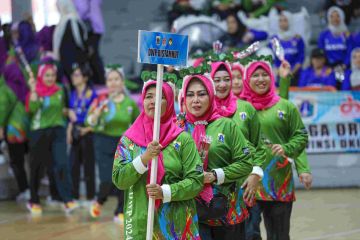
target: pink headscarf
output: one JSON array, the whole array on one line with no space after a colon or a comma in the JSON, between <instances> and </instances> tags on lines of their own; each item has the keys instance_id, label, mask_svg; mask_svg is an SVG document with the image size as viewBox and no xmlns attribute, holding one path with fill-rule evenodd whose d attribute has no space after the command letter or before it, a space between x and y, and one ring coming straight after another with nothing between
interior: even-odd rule
<instances>
[{"instance_id":1,"label":"pink headscarf","mask_svg":"<svg viewBox=\"0 0 360 240\"><path fill-rule=\"evenodd\" d=\"M245 69L244 66L239 63L233 63L232 66L232 71L238 70L240 73L242 77L242 81L244 78L244 73ZM236 94L232 93L238 98L240 98L241 92L238 94Z\"/></svg>"},{"instance_id":2,"label":"pink headscarf","mask_svg":"<svg viewBox=\"0 0 360 240\"><path fill-rule=\"evenodd\" d=\"M195 117L189 110L186 105L186 120L191 123L195 125L192 135L195 142L198 150L200 151L202 136L206 136L206 126L210 123L221 117L221 115L217 112L217 108L215 104L215 93L214 86L211 80L206 77L202 75L194 75L185 79L183 87L183 94L186 95L187 90L190 83L193 79L199 79L204 85L208 93L209 97L209 108L203 116L199 117ZM210 184L205 184L203 190L200 194L200 197L205 201L209 203L213 196L212 188ZM204 170L207 171L208 161L208 154L206 154L205 159L203 165Z\"/></svg>"},{"instance_id":3,"label":"pink headscarf","mask_svg":"<svg viewBox=\"0 0 360 240\"><path fill-rule=\"evenodd\" d=\"M47 70L52 69L56 74L57 70L57 69L55 65L51 64L44 64L39 67L37 78L36 87L36 92L40 97L51 96L57 92L60 88L56 83L50 86L48 86L44 83L43 79L45 74L47 71Z\"/></svg>"},{"instance_id":4,"label":"pink headscarf","mask_svg":"<svg viewBox=\"0 0 360 240\"><path fill-rule=\"evenodd\" d=\"M174 120L176 117L174 106L174 93L172 87L168 84L164 82L162 87L162 91L167 101L167 106L165 114L161 117L160 122L160 133L159 142L163 147L163 149L167 147L183 130L177 126ZM124 135L131 140L136 144L142 147L146 147L153 139L153 130L154 120L146 115L144 110L143 110L130 128L126 131ZM163 156L162 151L158 157L158 163L157 184L161 185L163 178L165 174L165 170L163 160ZM152 85L156 85L156 81L150 81L146 82L142 92L142 101L144 101L147 89ZM151 160L149 164L149 169L147 181L149 184L151 173ZM161 201L156 200L156 206L159 207Z\"/></svg>"},{"instance_id":5,"label":"pink headscarf","mask_svg":"<svg viewBox=\"0 0 360 240\"><path fill-rule=\"evenodd\" d=\"M216 73L221 66L224 66L230 77L230 89L229 94L226 98L222 99L221 99L216 96L215 97L216 107L217 105L218 109L220 115L225 117L229 117L233 116L237 109L237 98L233 93L231 89L232 87L232 73L230 69L229 65L223 62L216 62L211 64L211 77L213 80Z\"/></svg>"},{"instance_id":6,"label":"pink headscarf","mask_svg":"<svg viewBox=\"0 0 360 240\"><path fill-rule=\"evenodd\" d=\"M46 97L51 96L61 89L60 88L55 82L53 85L49 86L46 85L43 80L44 76L47 71L47 70L52 69L56 74L57 70L57 69L55 65L51 64L42 64L44 65L40 65L37 76L37 79L35 89L36 92L39 97ZM29 111L30 94L28 94L26 101L25 108L26 106L26 111Z\"/></svg>"},{"instance_id":7,"label":"pink headscarf","mask_svg":"<svg viewBox=\"0 0 360 240\"><path fill-rule=\"evenodd\" d=\"M274 75L270 66L268 63L262 61L258 61L250 64L246 69L245 79L243 82L244 85L243 90L240 96L243 99L249 102L253 105L256 110L263 110L271 107L277 103L281 99L276 93L276 89L275 84ZM249 85L250 79L252 75L258 68L262 68L269 74L270 78L270 87L269 91L265 94L259 95L252 90Z\"/></svg>"}]
</instances>

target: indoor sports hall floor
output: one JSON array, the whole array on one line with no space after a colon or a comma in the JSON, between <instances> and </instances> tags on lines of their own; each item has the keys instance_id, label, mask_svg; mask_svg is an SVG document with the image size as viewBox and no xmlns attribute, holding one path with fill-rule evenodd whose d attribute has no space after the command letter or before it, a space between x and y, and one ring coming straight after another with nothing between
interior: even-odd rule
<instances>
[{"instance_id":1,"label":"indoor sports hall floor","mask_svg":"<svg viewBox=\"0 0 360 240\"><path fill-rule=\"evenodd\" d=\"M77 240L122 239L122 231L120 225L113 223L112 218L112 213L115 203L115 199L111 199L105 206L105 210L102 218L96 221L90 219L86 209L80 209L69 217L65 217L61 209L57 209L45 208L42 218L31 219L25 210L25 206L19 205L15 202L5 201L0 202L0 239L14 239L39 240L56 239ZM320 240L324 239L349 240L360 240L360 189L337 189L335 190L325 190L297 191L297 201L294 205L291 227L291 236L293 240Z\"/></svg>"}]
</instances>

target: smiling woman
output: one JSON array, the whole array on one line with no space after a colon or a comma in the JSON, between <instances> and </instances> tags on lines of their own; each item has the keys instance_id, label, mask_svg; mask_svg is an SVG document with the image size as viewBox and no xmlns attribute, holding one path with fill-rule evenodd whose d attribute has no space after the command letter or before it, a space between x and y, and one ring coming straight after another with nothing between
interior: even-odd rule
<instances>
[{"instance_id":1,"label":"smiling woman","mask_svg":"<svg viewBox=\"0 0 360 240\"><path fill-rule=\"evenodd\" d=\"M175 117L174 100L174 93L172 87L164 81L162 88L163 93L162 108L159 142L152 141L153 133L155 103L155 93L156 81L149 81L145 83L142 94L144 109L131 127L125 133L118 145L115 155L112 176L114 184L120 189L125 190L125 235L125 239L146 239L146 226L148 198L153 198L157 201L154 222L154 239L187 239L196 240L200 239L195 203L194 198L201 190L203 186L203 171L199 155L194 142L189 134L184 132L173 121ZM156 184L149 184L151 172L151 161L153 157L158 157L158 166Z\"/></svg>"},{"instance_id":2,"label":"smiling woman","mask_svg":"<svg viewBox=\"0 0 360 240\"><path fill-rule=\"evenodd\" d=\"M244 84L244 89L241 96L251 103L257 111L261 128L261 135L268 146L266 150L266 159L263 165L264 175L260 186L257 192L256 198L258 203L251 211L253 219L259 219L262 211L267 233L267 239L290 239L289 235L290 231L290 219L293 203L295 196L292 168L289 158L296 159L296 168L300 179L306 188L310 188L312 180L310 169L307 162L302 158L297 158L305 148L308 138L307 132L301 119L300 114L295 106L289 101L282 99L276 94L274 78L270 63L263 61L253 61L247 67ZM260 222L250 222L249 229L259 229ZM256 235L253 231L250 235Z\"/></svg>"},{"instance_id":3,"label":"smiling woman","mask_svg":"<svg viewBox=\"0 0 360 240\"><path fill-rule=\"evenodd\" d=\"M202 75L195 75L186 78L182 90L186 95L185 99L186 113L186 120L185 124L179 124L193 136L199 153L203 161L204 175L204 188L197 198L197 209L199 216L201 239L244 239L244 225L239 224L247 217L247 211L244 203L241 199L242 197L240 188L237 188L237 181L249 175L252 165L252 158L249 152L247 142L241 132L234 122L230 119L221 117L218 111L219 108L215 102L215 87L212 80ZM227 78L230 85L229 75L219 77L222 78ZM227 91L230 92L230 86Z\"/></svg>"}]
</instances>

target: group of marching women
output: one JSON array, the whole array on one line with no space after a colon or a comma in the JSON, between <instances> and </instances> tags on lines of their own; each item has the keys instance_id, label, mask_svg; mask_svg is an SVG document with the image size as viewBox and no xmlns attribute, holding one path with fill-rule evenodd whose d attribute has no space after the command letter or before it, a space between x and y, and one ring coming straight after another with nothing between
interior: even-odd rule
<instances>
[{"instance_id":1,"label":"group of marching women","mask_svg":"<svg viewBox=\"0 0 360 240\"><path fill-rule=\"evenodd\" d=\"M153 141L156 88L156 80L146 81L142 91L143 110L130 128L122 135L116 150L112 175L113 182L119 189L124 190L125 199L124 214L124 229L125 239L145 239L146 233L148 197L156 200L153 239L261 239L259 226L262 212L268 239L289 239L292 204L295 199L292 165L294 161L301 182L309 189L312 181L311 172L304 150L308 140L308 135L296 106L277 94L272 67L267 58L259 57L249 61L244 65L239 63L213 62L209 73L191 75L185 76L179 95L179 102L182 113L176 118L174 107L174 89L171 83L163 82L162 89L160 132L159 141ZM150 184L151 159L158 156L158 164L156 184ZM289 81L290 64L284 60L279 69L283 82ZM281 95L286 98L288 84L283 84L285 88Z\"/></svg>"},{"instance_id":2,"label":"group of marching women","mask_svg":"<svg viewBox=\"0 0 360 240\"><path fill-rule=\"evenodd\" d=\"M115 66L106 69L106 86L98 91L94 87L89 81L91 71L87 64L74 64L71 73L71 91L67 91L58 79L58 68L54 61L45 58L30 73L23 69L16 56L9 58L3 69L3 73L0 78L0 104L1 118L0 124L1 136L7 143L10 155L10 162L21 193L30 192L30 198L26 205L31 214L41 214L43 206L40 202L39 191L42 177L49 175L51 199L61 201L65 212L70 213L79 207L79 184L81 180L81 166L84 170L83 178L86 184L86 197L91 217L100 217L103 204L111 193L115 192L118 197L118 205L115 211L115 221L122 221L123 205L123 192L115 188L112 182L111 175L113 164L113 156L119 139L140 113L138 107L126 92L124 84L125 78L122 69ZM25 156L29 151L29 182L25 168ZM97 164L99 172L100 186L96 186L95 168Z\"/></svg>"}]
</instances>

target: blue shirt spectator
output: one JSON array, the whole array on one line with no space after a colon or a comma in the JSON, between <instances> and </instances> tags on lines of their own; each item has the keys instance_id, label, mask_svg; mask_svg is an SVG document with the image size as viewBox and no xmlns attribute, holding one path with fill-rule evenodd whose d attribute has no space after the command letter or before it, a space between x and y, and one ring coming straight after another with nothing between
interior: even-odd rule
<instances>
[{"instance_id":1,"label":"blue shirt spectator","mask_svg":"<svg viewBox=\"0 0 360 240\"><path fill-rule=\"evenodd\" d=\"M323 51L320 49L315 49L312 51L311 60L311 66L301 72L300 79L298 85L300 87L317 86L321 87L322 86L331 86L336 87L336 82L335 75L332 69L329 67L325 65L326 61L325 55Z\"/></svg>"},{"instance_id":2,"label":"blue shirt spectator","mask_svg":"<svg viewBox=\"0 0 360 240\"><path fill-rule=\"evenodd\" d=\"M352 41L350 33L347 28L344 21L344 13L340 8L336 7L331 7L328 11L327 15L328 23L328 28L320 34L318 41L318 47L324 50L327 58L328 62L331 66L342 65L342 64L349 65L350 52L352 47Z\"/></svg>"},{"instance_id":3,"label":"blue shirt spectator","mask_svg":"<svg viewBox=\"0 0 360 240\"><path fill-rule=\"evenodd\" d=\"M279 17L279 33L273 37L278 38L280 43L284 50L285 55L285 59L290 63L292 69L292 73L295 77L302 67L304 61L305 51L305 45L303 40L301 36L295 33L294 33L293 29L292 14L284 10ZM275 67L279 67L281 63L279 59L275 57ZM270 42L270 48L272 45Z\"/></svg>"},{"instance_id":4,"label":"blue shirt spectator","mask_svg":"<svg viewBox=\"0 0 360 240\"><path fill-rule=\"evenodd\" d=\"M342 90L360 90L360 48L358 47L353 50L351 56L351 69L346 70L345 75L345 79L342 84Z\"/></svg>"}]
</instances>

